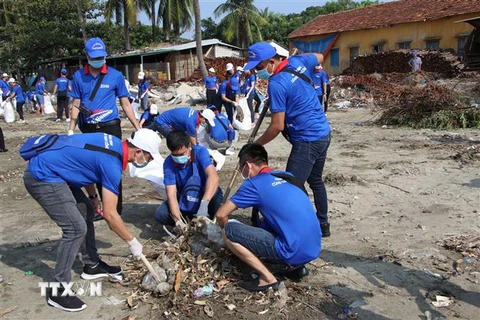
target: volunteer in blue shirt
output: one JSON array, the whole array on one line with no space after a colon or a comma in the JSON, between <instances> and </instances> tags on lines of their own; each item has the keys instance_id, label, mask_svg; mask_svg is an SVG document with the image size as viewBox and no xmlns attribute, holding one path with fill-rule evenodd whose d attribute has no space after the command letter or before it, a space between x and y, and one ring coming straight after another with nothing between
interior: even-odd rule
<instances>
[{"instance_id":1,"label":"volunteer in blue shirt","mask_svg":"<svg viewBox=\"0 0 480 320\"><path fill-rule=\"evenodd\" d=\"M323 69L322 64L315 66L313 75L313 79L314 87L317 93L318 98L323 108L324 112L326 112L328 107L326 105L327 97L327 93L328 91L326 86L330 84L326 73Z\"/></svg>"},{"instance_id":2,"label":"volunteer in blue shirt","mask_svg":"<svg viewBox=\"0 0 480 320\"><path fill-rule=\"evenodd\" d=\"M313 192L315 205L324 237L330 236L330 226L328 220L328 206L326 189L323 180L322 175L328 148L330 144L330 128L326 117L321 106L314 88L311 84L314 67L323 61L323 55L316 53L296 55L284 60L276 53L276 49L267 42L260 42L249 47L249 61L244 69L249 70L255 68L260 79L269 79L268 92L271 113L272 113L270 125L257 142L264 145L273 140L282 131L292 145L291 152L288 159L286 170L303 182L308 182ZM287 72L285 70L300 73L301 76Z\"/></svg>"},{"instance_id":3,"label":"volunteer in blue shirt","mask_svg":"<svg viewBox=\"0 0 480 320\"><path fill-rule=\"evenodd\" d=\"M257 113L258 113L258 105L254 110L253 103L256 93L255 89L256 85L256 76L254 72L254 70L247 70L246 73L247 76L245 80L245 86L246 92L245 94L247 98L247 103L251 114L251 118L252 124L253 124L255 120L255 109Z\"/></svg>"},{"instance_id":4,"label":"volunteer in blue shirt","mask_svg":"<svg viewBox=\"0 0 480 320\"><path fill-rule=\"evenodd\" d=\"M2 96L2 101L5 101L8 97L10 91L10 87L8 83L8 79L9 75L7 73L3 73L1 78L0 81L0 88Z\"/></svg>"},{"instance_id":5,"label":"volunteer in blue shirt","mask_svg":"<svg viewBox=\"0 0 480 320\"><path fill-rule=\"evenodd\" d=\"M40 77L36 84L35 89L35 95L38 105L37 111L37 115L44 114L45 99L43 95L48 94L45 87L46 80L44 77Z\"/></svg>"},{"instance_id":6,"label":"volunteer in blue shirt","mask_svg":"<svg viewBox=\"0 0 480 320\"><path fill-rule=\"evenodd\" d=\"M149 127L153 125L155 119L158 114L158 107L156 104L152 104L148 109L144 111L140 119L140 126L143 128L151 128Z\"/></svg>"},{"instance_id":7,"label":"volunteer in blue shirt","mask_svg":"<svg viewBox=\"0 0 480 320\"><path fill-rule=\"evenodd\" d=\"M218 88L218 80L216 76L216 72L214 68L210 68L208 71L208 76L204 78L204 83L206 91L207 101L207 105L211 105L215 104L217 90Z\"/></svg>"},{"instance_id":8,"label":"volunteer in blue shirt","mask_svg":"<svg viewBox=\"0 0 480 320\"><path fill-rule=\"evenodd\" d=\"M222 205L216 214L218 224L222 227L227 246L235 255L255 270L259 278L239 284L243 288L250 291L264 291L270 288L277 288L278 282L276 278L259 259L263 259L271 263L288 266L281 275L294 280L298 280L309 273L304 265L319 256L321 248L321 230L313 207L305 190L294 184L294 177L288 172L274 171L268 165L268 154L263 146L256 143L244 145L239 154L240 173L245 180L234 195ZM251 207L258 209L259 213L255 223L258 227L246 225L237 221L229 221L227 216L238 208L245 209ZM301 182L296 182L302 186Z\"/></svg>"},{"instance_id":9,"label":"volunteer in blue shirt","mask_svg":"<svg viewBox=\"0 0 480 320\"><path fill-rule=\"evenodd\" d=\"M111 134L121 139L122 135L121 126L121 122L116 102L119 97L121 107L135 129L139 129L140 127L128 99L128 94L123 75L114 68L107 66L106 61L107 53L105 43L99 38L91 38L85 42L85 50L88 64L74 73L73 79L72 96L73 100L68 135L73 134L77 123L80 131L84 133L101 132ZM122 193L120 188L120 192L117 210L121 215L122 209ZM101 189L100 184L96 188ZM95 88L98 88L95 93Z\"/></svg>"},{"instance_id":10,"label":"volunteer in blue shirt","mask_svg":"<svg viewBox=\"0 0 480 320\"><path fill-rule=\"evenodd\" d=\"M62 238L58 245L55 269L52 281L69 283L72 279L72 267L80 250L84 266L81 278L91 280L112 276L119 279L122 271L119 266L111 266L101 260L98 254L95 241L95 232L93 222L95 209L102 207L104 217L111 230L127 243L133 257L138 259L142 254L142 246L127 228L116 210L122 173L128 162L140 167L146 166L153 158L159 158L160 139L154 131L146 129L140 129L123 142L115 136L104 133L96 133L60 136L59 141L67 140L62 148L54 146L31 158L24 174L24 184L29 193L41 206L48 215L62 230ZM58 296L48 295L48 304L66 311L81 311L87 306L76 296L60 296L64 289L60 287ZM102 203L100 203L94 183L102 184ZM35 137L41 143L45 136ZM88 197L83 192L82 187L86 189Z\"/></svg>"},{"instance_id":11,"label":"volunteer in blue shirt","mask_svg":"<svg viewBox=\"0 0 480 320\"><path fill-rule=\"evenodd\" d=\"M213 150L219 150L226 149L226 154L231 156L234 152L228 149L234 145L238 138L237 133L232 126L227 117L219 112L213 105L202 111L201 115L205 120L204 124L206 132L205 135L205 140L209 148Z\"/></svg>"},{"instance_id":12,"label":"volunteer in blue shirt","mask_svg":"<svg viewBox=\"0 0 480 320\"><path fill-rule=\"evenodd\" d=\"M19 119L18 123L25 123L23 111L23 106L25 102L25 97L22 89L20 85L19 86L14 78L10 78L8 82L11 87L10 94L6 100L9 101L15 98L16 100L16 108L17 112L19 115Z\"/></svg>"},{"instance_id":13,"label":"volunteer in blue shirt","mask_svg":"<svg viewBox=\"0 0 480 320\"><path fill-rule=\"evenodd\" d=\"M138 86L138 97L140 101L140 105L143 110L146 110L148 105L148 100L149 96L148 95L148 91L150 90L150 86L149 82L145 79L145 73L143 72L139 72L138 75L138 81L139 79Z\"/></svg>"},{"instance_id":14,"label":"volunteer in blue shirt","mask_svg":"<svg viewBox=\"0 0 480 320\"><path fill-rule=\"evenodd\" d=\"M175 225L180 233L186 229L186 218L190 219L200 216L208 216L212 219L223 201L223 193L219 185L219 178L206 147L191 144L188 134L182 131L173 131L167 138L167 146L171 153L165 160L163 168L164 174L164 182L167 196L167 200L157 208L155 218L161 225ZM189 180L194 174L198 178L195 186L199 191L197 197L193 197L183 192L194 187L190 186L186 187ZM194 202L195 211L189 211L185 210L188 201Z\"/></svg>"},{"instance_id":15,"label":"volunteer in blue shirt","mask_svg":"<svg viewBox=\"0 0 480 320\"><path fill-rule=\"evenodd\" d=\"M29 91L26 92L26 94L28 101L29 105L29 109L34 112L36 108L35 94L34 91L29 90Z\"/></svg>"},{"instance_id":16,"label":"volunteer in blue shirt","mask_svg":"<svg viewBox=\"0 0 480 320\"><path fill-rule=\"evenodd\" d=\"M56 79L54 89L52 94L57 95L57 116L56 123L62 120L63 111L65 110L66 121L70 123L69 108L69 101L68 92L72 90L68 82L70 82L66 75L67 75L67 69L62 68L60 72L60 77Z\"/></svg>"},{"instance_id":17,"label":"volunteer in blue shirt","mask_svg":"<svg viewBox=\"0 0 480 320\"><path fill-rule=\"evenodd\" d=\"M202 118L200 113L196 110L188 107L180 107L178 108L171 109L162 113L155 118L155 123L153 129L159 132L166 138L168 138L168 135L173 131L181 131L186 132L190 138L191 145L197 145L197 129L202 122Z\"/></svg>"}]
</instances>

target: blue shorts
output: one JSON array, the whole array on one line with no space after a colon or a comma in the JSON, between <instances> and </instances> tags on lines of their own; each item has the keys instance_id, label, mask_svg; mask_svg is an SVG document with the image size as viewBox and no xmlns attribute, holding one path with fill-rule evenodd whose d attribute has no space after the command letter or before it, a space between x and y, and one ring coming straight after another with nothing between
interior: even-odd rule
<instances>
[{"instance_id":1,"label":"blue shorts","mask_svg":"<svg viewBox=\"0 0 480 320\"><path fill-rule=\"evenodd\" d=\"M44 96L45 95L38 95L37 93L36 97L37 103L38 103L42 105L45 103Z\"/></svg>"}]
</instances>

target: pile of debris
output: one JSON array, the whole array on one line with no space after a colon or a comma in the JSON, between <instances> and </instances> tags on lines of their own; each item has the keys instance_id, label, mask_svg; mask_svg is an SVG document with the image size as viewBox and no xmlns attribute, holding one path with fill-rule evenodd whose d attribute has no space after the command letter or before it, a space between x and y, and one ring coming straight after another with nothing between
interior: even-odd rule
<instances>
[{"instance_id":1,"label":"pile of debris","mask_svg":"<svg viewBox=\"0 0 480 320\"><path fill-rule=\"evenodd\" d=\"M437 243L446 249L454 251L461 254L461 258L454 260L453 265L454 275L467 273L471 276L475 276L475 279L469 279L477 284L480 273L480 236L476 235L461 235L459 236L454 236L447 238L441 240Z\"/></svg>"},{"instance_id":2,"label":"pile of debris","mask_svg":"<svg viewBox=\"0 0 480 320\"><path fill-rule=\"evenodd\" d=\"M247 59L231 57L226 58L219 58L211 59L205 58L205 63L207 70L212 67L216 70L216 75L220 82L225 79L226 71L226 63L232 63L235 69L238 65L242 67L247 63ZM191 76L180 79L179 82L190 82L203 83L203 77L199 69L196 69Z\"/></svg>"},{"instance_id":3,"label":"pile of debris","mask_svg":"<svg viewBox=\"0 0 480 320\"><path fill-rule=\"evenodd\" d=\"M348 68L344 70L344 74L361 74L384 73L393 73L391 72L407 73L412 70L408 63L412 56L412 50L397 50L360 56L356 57ZM454 77L460 74L464 66L460 61L458 56L450 52L434 50L422 50L418 52L422 60L422 70L428 72L433 72L441 75L444 77Z\"/></svg>"}]
</instances>

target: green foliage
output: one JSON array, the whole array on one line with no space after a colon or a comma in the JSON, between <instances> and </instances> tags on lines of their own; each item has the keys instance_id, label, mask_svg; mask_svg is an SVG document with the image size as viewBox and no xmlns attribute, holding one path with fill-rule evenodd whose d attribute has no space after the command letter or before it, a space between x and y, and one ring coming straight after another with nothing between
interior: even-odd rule
<instances>
[{"instance_id":1,"label":"green foliage","mask_svg":"<svg viewBox=\"0 0 480 320\"><path fill-rule=\"evenodd\" d=\"M414 125L415 128L446 129L449 130L453 129L462 128L473 128L480 129L480 109L472 108L467 109L447 110L442 110L428 118L419 123Z\"/></svg>"},{"instance_id":2,"label":"green foliage","mask_svg":"<svg viewBox=\"0 0 480 320\"><path fill-rule=\"evenodd\" d=\"M202 30L202 37L205 39L209 39L216 38L220 39L221 38L221 34L218 29L218 27L214 20L210 17L209 18L201 20Z\"/></svg>"},{"instance_id":3,"label":"green foliage","mask_svg":"<svg viewBox=\"0 0 480 320\"><path fill-rule=\"evenodd\" d=\"M163 22L162 23L166 38L166 40L169 40L171 35L177 38L183 33L188 30L190 30L193 26L192 13L193 15L193 0L160 0L158 15L158 19Z\"/></svg>"}]
</instances>

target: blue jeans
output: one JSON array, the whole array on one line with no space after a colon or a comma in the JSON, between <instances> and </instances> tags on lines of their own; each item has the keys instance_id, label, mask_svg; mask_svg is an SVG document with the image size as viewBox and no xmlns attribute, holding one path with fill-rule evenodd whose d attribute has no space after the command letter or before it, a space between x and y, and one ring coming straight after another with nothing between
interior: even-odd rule
<instances>
[{"instance_id":1,"label":"blue jeans","mask_svg":"<svg viewBox=\"0 0 480 320\"><path fill-rule=\"evenodd\" d=\"M165 124L159 124L158 122L154 122L149 128L155 131L158 131L163 137L167 138L167 136L174 130L169 125Z\"/></svg>"},{"instance_id":2,"label":"blue jeans","mask_svg":"<svg viewBox=\"0 0 480 320\"><path fill-rule=\"evenodd\" d=\"M326 159L328 147L329 147L331 138L330 134L314 142L292 142L292 149L288 160L286 170L292 174L303 182L308 182L312 191L313 191L315 207L317 212L317 216L321 224L325 224L328 223L328 205L326 189L322 178L323 170Z\"/></svg>"},{"instance_id":3,"label":"blue jeans","mask_svg":"<svg viewBox=\"0 0 480 320\"><path fill-rule=\"evenodd\" d=\"M287 265L278 254L275 248L275 236L271 233L261 228L251 226L236 222L228 222L224 227L224 231L227 239L234 243L239 244L246 248L256 256L261 259L267 260L268 262Z\"/></svg>"},{"instance_id":4,"label":"blue jeans","mask_svg":"<svg viewBox=\"0 0 480 320\"><path fill-rule=\"evenodd\" d=\"M164 201L156 210L155 217L156 221L163 225L170 225L172 226L176 224L170 214L170 211L168 205L168 201ZM210 202L208 208L208 214L211 220L213 218L220 207L223 201L223 192L220 187L219 187ZM196 216L182 212L182 214L185 218L192 219Z\"/></svg>"},{"instance_id":5,"label":"blue jeans","mask_svg":"<svg viewBox=\"0 0 480 320\"><path fill-rule=\"evenodd\" d=\"M38 104L43 105L44 105L45 101L44 103L45 99L44 101L44 95L38 95L37 93L36 97L37 101Z\"/></svg>"}]
</instances>

